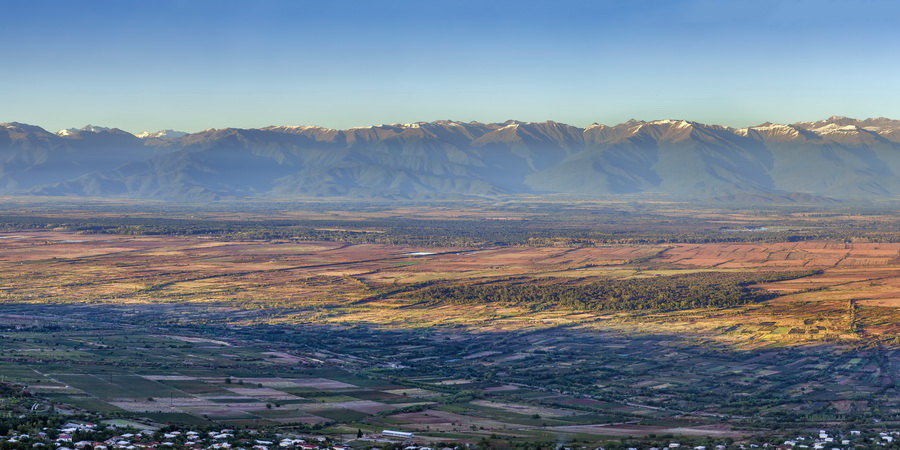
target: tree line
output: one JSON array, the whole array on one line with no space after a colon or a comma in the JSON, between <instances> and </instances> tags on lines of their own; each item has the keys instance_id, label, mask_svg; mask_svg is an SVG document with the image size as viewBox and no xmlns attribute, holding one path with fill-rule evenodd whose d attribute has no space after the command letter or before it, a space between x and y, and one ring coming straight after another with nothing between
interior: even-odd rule
<instances>
[{"instance_id":1,"label":"tree line","mask_svg":"<svg viewBox=\"0 0 900 450\"><path fill-rule=\"evenodd\" d=\"M97 234L207 236L229 240L284 240L467 247L507 245L578 247L598 245L654 245L680 243L786 242L815 240L900 242L898 227L892 223L871 223L849 224L839 221L816 227L799 227L795 229L745 229L740 232L719 227L700 219L668 218L635 214L594 217L567 217L563 221L556 216L503 220L483 218L425 218L397 217L346 219L276 219L264 220L182 219L159 217L52 217L6 214L0 216L0 230L50 230Z\"/></svg>"},{"instance_id":2,"label":"tree line","mask_svg":"<svg viewBox=\"0 0 900 450\"><path fill-rule=\"evenodd\" d=\"M502 303L529 307L533 310L560 308L565 309L599 311L672 310L736 306L760 302L774 298L777 294L760 289L751 288L754 284L794 279L818 274L822 271L793 271L787 272L742 273L712 272L641 278L595 280L586 283L538 282L533 280L480 284L441 285L431 286L413 293L410 297L425 302L441 302L467 305L489 303Z\"/></svg>"}]
</instances>

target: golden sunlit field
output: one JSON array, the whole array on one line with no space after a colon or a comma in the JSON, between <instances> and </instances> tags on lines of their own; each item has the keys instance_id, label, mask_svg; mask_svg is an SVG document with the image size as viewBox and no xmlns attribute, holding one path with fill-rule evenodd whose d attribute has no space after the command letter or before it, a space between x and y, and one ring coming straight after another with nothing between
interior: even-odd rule
<instances>
[{"instance_id":1,"label":"golden sunlit field","mask_svg":"<svg viewBox=\"0 0 900 450\"><path fill-rule=\"evenodd\" d=\"M900 312L900 243L845 243L823 242L708 244L616 245L575 248L509 246L468 248L326 242L228 241L189 237L97 235L47 231L0 232L1 295L5 301L137 303L144 302L208 302L258 308L329 307L327 315L316 320L351 323L355 321L401 327L457 325L482 329L514 329L573 323L583 326L617 327L639 320L638 327L651 331L657 327L718 335L723 339L799 342L827 339L855 339L860 336L891 337L898 331L893 320ZM782 295L771 302L721 311L700 310L665 313L617 314L560 310L528 313L516 305L433 305L423 309L402 294L408 289L427 282L487 283L512 277L546 280L659 277L706 271L737 272L822 268L822 274L757 286ZM859 330L850 334L847 311L850 300L856 305ZM302 313L271 318L275 321L306 321ZM721 335L719 330L739 327ZM787 326L791 333L777 331Z\"/></svg>"}]
</instances>

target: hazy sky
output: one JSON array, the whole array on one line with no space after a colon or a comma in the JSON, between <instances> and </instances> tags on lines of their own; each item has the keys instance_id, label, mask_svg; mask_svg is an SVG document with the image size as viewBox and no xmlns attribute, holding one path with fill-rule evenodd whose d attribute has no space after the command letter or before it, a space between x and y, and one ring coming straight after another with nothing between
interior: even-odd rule
<instances>
[{"instance_id":1,"label":"hazy sky","mask_svg":"<svg viewBox=\"0 0 900 450\"><path fill-rule=\"evenodd\" d=\"M20 121L55 130L88 124L116 127L134 132L170 128L187 131L215 128L299 124L342 128L375 124L449 119L465 121L552 120L582 126L594 122L614 124L633 118L646 120L674 118L734 126L815 120L833 115L900 118L900 2L857 0L540 1L465 1L139 0L82 1L21 0L2 3L0 33L4 56L0 71L0 122Z\"/></svg>"}]
</instances>

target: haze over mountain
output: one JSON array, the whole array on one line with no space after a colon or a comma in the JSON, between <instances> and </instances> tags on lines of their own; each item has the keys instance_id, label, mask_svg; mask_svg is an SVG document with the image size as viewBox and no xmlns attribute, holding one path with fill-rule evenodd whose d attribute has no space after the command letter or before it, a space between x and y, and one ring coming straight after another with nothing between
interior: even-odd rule
<instances>
[{"instance_id":1,"label":"haze over mountain","mask_svg":"<svg viewBox=\"0 0 900 450\"><path fill-rule=\"evenodd\" d=\"M705 200L748 201L815 201L835 199L891 198L900 194L900 121L882 118L861 120L835 116L825 120L782 125L769 123L739 129L680 120L632 121L613 126L595 125L581 128L555 122L529 123L514 121L490 123L443 121L371 126L337 130L313 126L276 126L259 129L212 129L190 134L169 130L133 135L122 130L91 126L52 133L36 126L17 123L0 124L0 194L148 198L187 201L222 199L336 196L413 199L558 194L598 197L629 195Z\"/></svg>"}]
</instances>

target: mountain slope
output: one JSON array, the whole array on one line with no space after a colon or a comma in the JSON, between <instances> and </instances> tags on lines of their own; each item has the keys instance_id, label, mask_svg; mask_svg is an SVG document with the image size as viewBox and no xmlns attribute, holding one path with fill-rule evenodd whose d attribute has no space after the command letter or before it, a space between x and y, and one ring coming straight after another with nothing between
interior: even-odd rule
<instances>
[{"instance_id":1,"label":"mountain slope","mask_svg":"<svg viewBox=\"0 0 900 450\"><path fill-rule=\"evenodd\" d=\"M90 172L108 170L130 162L143 160L166 151L163 147L148 145L133 135L117 129L104 129L88 125L82 129L68 129L54 135L39 127L17 123L0 124L0 192L9 193L23 192L38 186L70 179Z\"/></svg>"},{"instance_id":2,"label":"mountain slope","mask_svg":"<svg viewBox=\"0 0 900 450\"><path fill-rule=\"evenodd\" d=\"M0 194L22 194L203 200L305 196L337 196L422 199L446 197L563 194L586 196L647 195L691 199L748 200L894 197L900 194L900 122L884 118L859 120L835 116L825 120L784 125L770 123L739 129L679 120L631 121L614 126L596 125L580 128L556 122L531 123L514 121L490 124L443 121L385 125L338 130L312 126L276 126L259 129L213 129L187 135L169 130L135 136L121 130L90 126L50 133L39 127L17 123L0 124Z\"/></svg>"}]
</instances>

